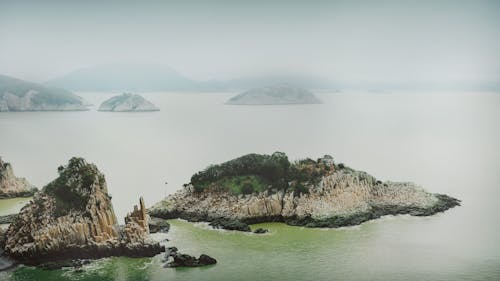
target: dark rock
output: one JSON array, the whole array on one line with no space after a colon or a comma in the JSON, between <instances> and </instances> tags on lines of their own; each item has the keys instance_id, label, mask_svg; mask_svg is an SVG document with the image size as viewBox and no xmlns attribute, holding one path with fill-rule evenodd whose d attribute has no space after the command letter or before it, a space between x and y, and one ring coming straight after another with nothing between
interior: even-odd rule
<instances>
[{"instance_id":1,"label":"dark rock","mask_svg":"<svg viewBox=\"0 0 500 281\"><path fill-rule=\"evenodd\" d=\"M263 234L268 232L268 230L266 229L261 228L257 228L257 229L253 231L253 233L258 234Z\"/></svg>"},{"instance_id":2,"label":"dark rock","mask_svg":"<svg viewBox=\"0 0 500 281\"><path fill-rule=\"evenodd\" d=\"M167 263L164 267L195 267L216 264L217 260L205 254L203 254L198 258L185 254L179 253L176 247L169 247L166 252L166 261L171 257L173 258L173 261Z\"/></svg>"},{"instance_id":3,"label":"dark rock","mask_svg":"<svg viewBox=\"0 0 500 281\"><path fill-rule=\"evenodd\" d=\"M66 267L80 268L84 265L92 263L91 262L91 260L85 259L80 259L76 260L64 260L49 262L44 263L37 265L37 267L46 270L53 270L60 269Z\"/></svg>"},{"instance_id":4,"label":"dark rock","mask_svg":"<svg viewBox=\"0 0 500 281\"><path fill-rule=\"evenodd\" d=\"M11 223L16 219L17 215L18 214L10 214L8 215L0 216L0 224L7 224Z\"/></svg>"},{"instance_id":5,"label":"dark rock","mask_svg":"<svg viewBox=\"0 0 500 281\"><path fill-rule=\"evenodd\" d=\"M205 254L201 254L198 260L198 263L201 265L209 265L216 264L217 262L217 260Z\"/></svg>"},{"instance_id":6,"label":"dark rock","mask_svg":"<svg viewBox=\"0 0 500 281\"><path fill-rule=\"evenodd\" d=\"M5 255L4 253L3 246L0 250L0 271L2 271L13 267L17 265L17 262L13 259ZM3 237L3 234L2 235Z\"/></svg>"},{"instance_id":7,"label":"dark rock","mask_svg":"<svg viewBox=\"0 0 500 281\"><path fill-rule=\"evenodd\" d=\"M164 219L156 217L151 216L149 222L149 229L150 233L164 232L164 233L168 232L170 228L170 224Z\"/></svg>"},{"instance_id":8,"label":"dark rock","mask_svg":"<svg viewBox=\"0 0 500 281\"><path fill-rule=\"evenodd\" d=\"M211 221L210 224L212 227L220 229L233 230L248 232L252 231L251 230L249 225L245 223L238 220L229 219L223 218L218 218Z\"/></svg>"}]
</instances>

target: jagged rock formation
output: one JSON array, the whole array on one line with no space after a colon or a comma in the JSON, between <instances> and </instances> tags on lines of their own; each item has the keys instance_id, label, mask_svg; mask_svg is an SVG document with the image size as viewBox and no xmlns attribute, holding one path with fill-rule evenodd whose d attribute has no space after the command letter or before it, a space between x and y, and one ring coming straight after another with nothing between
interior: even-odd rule
<instances>
[{"instance_id":1,"label":"jagged rock formation","mask_svg":"<svg viewBox=\"0 0 500 281\"><path fill-rule=\"evenodd\" d=\"M341 164L336 165L331 157L324 157L315 163L306 160L307 165L304 169L314 171L314 167L323 167L324 174L315 172L319 177L304 183L306 190L290 188L294 181L288 182L289 188L277 189L273 188L248 194L236 194L226 189L213 186L225 181L217 180L207 188L201 189L189 184L183 189L158 203L149 210L151 216L159 217L167 219L174 218L180 218L192 221L211 221L226 220L251 224L260 222L279 221L292 225L299 225L311 227L336 227L354 225L385 215L410 214L416 216L426 216L441 212L458 205L460 201L446 195L429 193L419 186L412 183L384 182L379 181L365 172L356 171ZM204 171L212 174L215 170L219 175L229 167L226 163ZM192 180L206 175L199 172ZM296 172L301 170L291 170Z\"/></svg>"},{"instance_id":2,"label":"jagged rock formation","mask_svg":"<svg viewBox=\"0 0 500 281\"><path fill-rule=\"evenodd\" d=\"M281 85L275 86L251 89L231 98L227 102L227 104L236 105L269 105L292 104L318 104L322 102L310 92L304 89L287 85Z\"/></svg>"},{"instance_id":3,"label":"jagged rock formation","mask_svg":"<svg viewBox=\"0 0 500 281\"><path fill-rule=\"evenodd\" d=\"M2 75L0 75L0 112L5 111L75 111L88 110L85 105L86 102L80 97L70 92L63 89L47 87L39 84L25 81Z\"/></svg>"},{"instance_id":4,"label":"jagged rock formation","mask_svg":"<svg viewBox=\"0 0 500 281\"><path fill-rule=\"evenodd\" d=\"M99 111L127 112L134 111L158 111L159 109L150 102L145 99L140 95L128 93L123 94L118 96L115 96L103 102L100 106L98 110Z\"/></svg>"},{"instance_id":5,"label":"jagged rock formation","mask_svg":"<svg viewBox=\"0 0 500 281\"><path fill-rule=\"evenodd\" d=\"M0 198L26 197L32 196L37 190L34 186L29 183L26 179L16 177L13 171L11 164L3 161L0 156Z\"/></svg>"},{"instance_id":6,"label":"jagged rock formation","mask_svg":"<svg viewBox=\"0 0 500 281\"><path fill-rule=\"evenodd\" d=\"M144 205L141 198L141 209L135 209L127 218L127 223L123 230L119 228L110 197L107 192L107 185L103 174L99 172L96 166L88 163L83 158L72 158L67 165L58 167L59 177L44 187L41 192L36 193L32 201L22 208L18 216L8 229L6 236L5 250L8 255L25 264L39 264L44 262L71 259L95 258L124 255L131 256L153 256L164 250L159 244L146 241L148 231Z\"/></svg>"}]
</instances>

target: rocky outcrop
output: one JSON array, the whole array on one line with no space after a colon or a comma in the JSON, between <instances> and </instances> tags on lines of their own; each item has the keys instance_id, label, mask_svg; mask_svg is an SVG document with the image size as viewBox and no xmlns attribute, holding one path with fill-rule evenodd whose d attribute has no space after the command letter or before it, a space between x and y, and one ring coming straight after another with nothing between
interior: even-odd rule
<instances>
[{"instance_id":1,"label":"rocky outcrop","mask_svg":"<svg viewBox=\"0 0 500 281\"><path fill-rule=\"evenodd\" d=\"M39 84L21 80L6 76L0 74L0 112L5 111L75 111L88 110L85 105L85 101L80 97L70 92L63 89L48 87Z\"/></svg>"},{"instance_id":2,"label":"rocky outcrop","mask_svg":"<svg viewBox=\"0 0 500 281\"><path fill-rule=\"evenodd\" d=\"M208 265L212 265L217 263L217 260L205 254L201 254L198 258L185 254L179 253L176 247L171 247L167 249L165 260L168 261L164 267L196 267Z\"/></svg>"},{"instance_id":3,"label":"rocky outcrop","mask_svg":"<svg viewBox=\"0 0 500 281\"><path fill-rule=\"evenodd\" d=\"M136 111L158 111L159 109L150 102L145 99L140 95L128 93L123 94L118 96L115 96L103 102L100 106L98 110L99 111L127 112Z\"/></svg>"},{"instance_id":4,"label":"rocky outcrop","mask_svg":"<svg viewBox=\"0 0 500 281\"><path fill-rule=\"evenodd\" d=\"M143 200L140 200L140 209L135 207L133 212L127 216L125 228L119 228L110 197L107 192L107 185L103 174L99 172L96 166L88 163L83 158L72 158L67 165L58 168L59 176L36 194L31 202L22 208L18 216L7 230L5 248L6 253L11 257L25 264L37 264L68 259L82 259L97 258L109 256L154 256L165 249L157 243L147 241L148 229Z\"/></svg>"},{"instance_id":5,"label":"rocky outcrop","mask_svg":"<svg viewBox=\"0 0 500 281\"><path fill-rule=\"evenodd\" d=\"M233 97L227 101L227 104L236 105L269 105L292 104L320 104L321 102L314 94L304 89L287 85L274 86L251 89Z\"/></svg>"},{"instance_id":6,"label":"rocky outcrop","mask_svg":"<svg viewBox=\"0 0 500 281\"><path fill-rule=\"evenodd\" d=\"M16 177L13 171L11 164L3 161L0 156L0 198L26 197L32 196L37 190L34 186L29 183L26 179Z\"/></svg>"},{"instance_id":7,"label":"rocky outcrop","mask_svg":"<svg viewBox=\"0 0 500 281\"><path fill-rule=\"evenodd\" d=\"M154 217L150 217L149 222L149 227L150 233L154 233L161 232L165 233L169 231L170 227L170 225L167 220L160 218Z\"/></svg>"},{"instance_id":8,"label":"rocky outcrop","mask_svg":"<svg viewBox=\"0 0 500 281\"><path fill-rule=\"evenodd\" d=\"M292 225L300 225L310 227L337 227L354 225L386 215L408 214L416 216L427 216L460 205L460 201L446 195L429 193L419 186L412 183L404 182L379 181L365 172L356 171L341 164L335 165L331 156L317 161L327 165L327 173L323 174L317 183L311 183L306 186L305 192L298 192L293 189L273 189L251 194L235 194L223 189L213 188L197 191L192 185L188 185L183 189L158 203L149 210L151 215L168 219L175 218L180 218L192 221L208 221L216 222L222 219L236 221L249 224L274 221L283 222Z\"/></svg>"}]
</instances>

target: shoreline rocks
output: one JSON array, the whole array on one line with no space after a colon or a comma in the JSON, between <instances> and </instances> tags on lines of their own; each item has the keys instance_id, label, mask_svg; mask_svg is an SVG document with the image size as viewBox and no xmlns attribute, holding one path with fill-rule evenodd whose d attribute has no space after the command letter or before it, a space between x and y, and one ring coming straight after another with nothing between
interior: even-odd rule
<instances>
[{"instance_id":1,"label":"shoreline rocks","mask_svg":"<svg viewBox=\"0 0 500 281\"><path fill-rule=\"evenodd\" d=\"M290 225L313 227L337 227L357 225L369 220L375 219L385 215L409 214L415 216L429 216L460 205L460 200L441 194L434 194L427 192L421 187L412 183L404 182L379 181L365 172L357 171L340 164L336 165L331 157L327 157L316 162L328 165L327 173L321 174L319 181L309 184L303 192L299 192L295 189L274 189L248 194L235 194L225 189L213 187L203 190L196 190L191 184L150 208L149 212L152 216L168 219L179 218L194 222L204 221L209 222L216 227L236 230L249 231L248 224L252 224L268 222L283 222Z\"/></svg>"},{"instance_id":2,"label":"shoreline rocks","mask_svg":"<svg viewBox=\"0 0 500 281\"><path fill-rule=\"evenodd\" d=\"M29 183L25 178L20 178L15 176L13 169L11 164L3 161L0 156L0 199L12 198L21 197L30 197L34 195L37 190L37 188Z\"/></svg>"},{"instance_id":3,"label":"shoreline rocks","mask_svg":"<svg viewBox=\"0 0 500 281\"><path fill-rule=\"evenodd\" d=\"M153 256L164 251L164 246L148 239L149 230L146 211L142 197L139 201L140 207L134 206L134 210L125 218L126 225L122 228L118 226L104 176L94 164L89 164L81 158L72 158L67 165L58 168L59 177L44 187L40 192L36 193L32 201L21 209L15 220L10 225L6 232L5 253L10 257L21 263L29 265L38 265L50 262L79 259L93 259L112 256L148 257Z\"/></svg>"}]
</instances>

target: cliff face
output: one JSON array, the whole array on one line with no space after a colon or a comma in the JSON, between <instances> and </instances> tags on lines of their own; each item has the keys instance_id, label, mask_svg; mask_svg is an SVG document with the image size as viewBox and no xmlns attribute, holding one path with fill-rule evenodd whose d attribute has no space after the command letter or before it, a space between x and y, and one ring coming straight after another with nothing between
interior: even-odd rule
<instances>
[{"instance_id":1,"label":"cliff face","mask_svg":"<svg viewBox=\"0 0 500 281\"><path fill-rule=\"evenodd\" d=\"M281 221L289 224L316 227L336 227L356 224L385 215L394 214L408 214L420 216L431 215L459 205L459 200L443 195L428 193L420 187L411 183L381 182L366 173L353 170L349 168L340 168L332 163L329 172L321 177L320 182L307 186L307 192L299 193L290 189L280 190L271 190L258 193L237 195L230 192L209 190L196 191L191 185L155 205L149 210L152 216L167 218L181 218L193 221L211 221L222 218L250 223L273 221Z\"/></svg>"},{"instance_id":2,"label":"cliff face","mask_svg":"<svg viewBox=\"0 0 500 281\"><path fill-rule=\"evenodd\" d=\"M39 84L21 80L6 76L0 74L0 112L5 111L72 111L89 110L85 107L85 103L82 98L68 91L57 88L46 87Z\"/></svg>"},{"instance_id":3,"label":"cliff face","mask_svg":"<svg viewBox=\"0 0 500 281\"><path fill-rule=\"evenodd\" d=\"M16 177L10 164L11 163L3 162L0 157L0 198L25 197L32 196L36 192L36 188L32 185L25 179Z\"/></svg>"},{"instance_id":4,"label":"cliff face","mask_svg":"<svg viewBox=\"0 0 500 281\"><path fill-rule=\"evenodd\" d=\"M67 165L58 169L59 177L44 187L42 191L36 194L32 201L22 209L16 219L9 227L6 234L7 238L5 248L6 253L12 257L25 263L34 264L55 260L79 258L95 258L116 255L145 256L152 256L162 251L161 247L157 244L147 243L144 239L149 233L147 228L134 225L136 220L142 222L133 216L122 232L119 228L103 174L99 172L95 165L86 163L82 158L72 158ZM141 217L142 221L147 221L147 217ZM141 211L143 208L143 203L141 198Z\"/></svg>"},{"instance_id":5,"label":"cliff face","mask_svg":"<svg viewBox=\"0 0 500 281\"><path fill-rule=\"evenodd\" d=\"M141 96L136 94L125 93L119 96L115 96L103 102L100 106L98 110L101 111L127 112L134 111L158 111L159 109L150 102L145 99Z\"/></svg>"}]
</instances>

